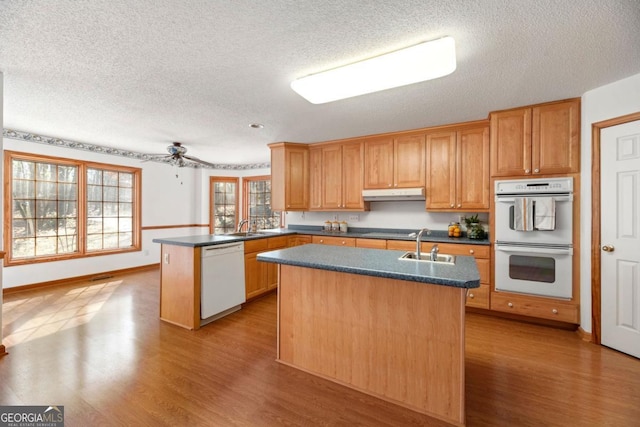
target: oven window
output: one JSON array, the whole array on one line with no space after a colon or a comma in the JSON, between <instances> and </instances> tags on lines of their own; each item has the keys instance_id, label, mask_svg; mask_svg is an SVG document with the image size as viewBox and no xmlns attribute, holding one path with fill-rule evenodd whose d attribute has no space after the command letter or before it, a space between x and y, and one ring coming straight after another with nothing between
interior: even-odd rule
<instances>
[{"instance_id":1,"label":"oven window","mask_svg":"<svg viewBox=\"0 0 640 427\"><path fill-rule=\"evenodd\" d=\"M555 259L550 257L533 256L511 255L509 258L509 274L510 278L514 279L531 281L549 283L554 283L556 270L555 263Z\"/></svg>"}]
</instances>

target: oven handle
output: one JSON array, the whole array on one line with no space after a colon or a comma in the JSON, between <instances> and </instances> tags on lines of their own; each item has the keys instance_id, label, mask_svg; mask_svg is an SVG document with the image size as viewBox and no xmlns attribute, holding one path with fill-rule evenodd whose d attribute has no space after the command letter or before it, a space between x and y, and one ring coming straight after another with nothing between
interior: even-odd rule
<instances>
[{"instance_id":1,"label":"oven handle","mask_svg":"<svg viewBox=\"0 0 640 427\"><path fill-rule=\"evenodd\" d=\"M548 197L553 197L556 202L562 202L573 201L573 194L569 195L556 196L542 195L522 195L521 197L537 198ZM515 203L515 196L511 195L507 196L497 195L495 197L495 201L503 203Z\"/></svg>"},{"instance_id":2,"label":"oven handle","mask_svg":"<svg viewBox=\"0 0 640 427\"><path fill-rule=\"evenodd\" d=\"M494 249L505 252L528 253L542 254L557 255L573 255L573 248L551 248L529 247L510 246L500 245L496 245Z\"/></svg>"}]
</instances>

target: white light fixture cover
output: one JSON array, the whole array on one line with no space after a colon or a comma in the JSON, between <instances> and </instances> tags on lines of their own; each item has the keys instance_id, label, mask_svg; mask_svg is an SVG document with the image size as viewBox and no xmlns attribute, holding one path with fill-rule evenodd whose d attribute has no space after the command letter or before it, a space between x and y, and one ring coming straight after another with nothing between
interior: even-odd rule
<instances>
[{"instance_id":1,"label":"white light fixture cover","mask_svg":"<svg viewBox=\"0 0 640 427\"><path fill-rule=\"evenodd\" d=\"M300 78L291 83L291 88L314 105L402 86L437 78L450 74L456 69L455 40L449 36L416 45L334 69Z\"/></svg>"}]
</instances>

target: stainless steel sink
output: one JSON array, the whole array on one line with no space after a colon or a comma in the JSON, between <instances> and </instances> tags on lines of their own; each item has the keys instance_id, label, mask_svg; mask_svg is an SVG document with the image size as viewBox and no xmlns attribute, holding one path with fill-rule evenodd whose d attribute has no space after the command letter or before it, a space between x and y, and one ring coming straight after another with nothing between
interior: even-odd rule
<instances>
[{"instance_id":1,"label":"stainless steel sink","mask_svg":"<svg viewBox=\"0 0 640 427\"><path fill-rule=\"evenodd\" d=\"M232 233L227 233L224 235L228 236L243 237L264 236L265 234L266 233L256 232L234 232Z\"/></svg>"},{"instance_id":2,"label":"stainless steel sink","mask_svg":"<svg viewBox=\"0 0 640 427\"><path fill-rule=\"evenodd\" d=\"M436 260L432 261L430 258L430 253L426 253L420 254L419 260L415 252L407 252L401 256L398 260L405 260L423 262L427 262L444 264L455 265L455 256L447 254L438 254Z\"/></svg>"}]
</instances>

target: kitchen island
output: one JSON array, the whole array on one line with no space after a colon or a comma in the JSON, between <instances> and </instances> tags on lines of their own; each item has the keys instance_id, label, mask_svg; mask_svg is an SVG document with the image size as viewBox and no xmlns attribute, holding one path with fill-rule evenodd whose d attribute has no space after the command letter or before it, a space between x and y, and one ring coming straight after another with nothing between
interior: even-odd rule
<instances>
[{"instance_id":1,"label":"kitchen island","mask_svg":"<svg viewBox=\"0 0 640 427\"><path fill-rule=\"evenodd\" d=\"M278 329L277 358L279 362L458 425L464 425L464 323L466 290L480 286L479 274L473 257L457 256L454 265L398 259L404 252L399 251L327 246L313 244L259 254L257 260L280 264L278 299Z\"/></svg>"}]
</instances>

